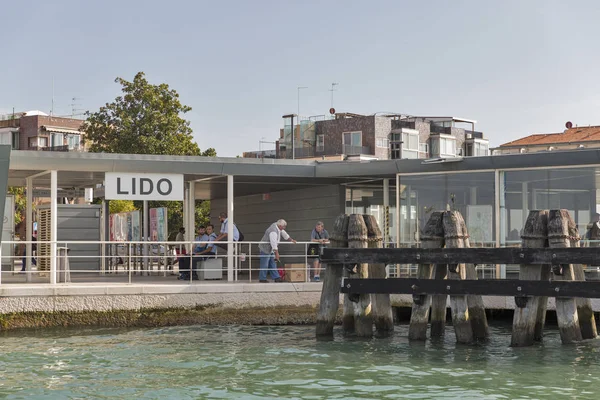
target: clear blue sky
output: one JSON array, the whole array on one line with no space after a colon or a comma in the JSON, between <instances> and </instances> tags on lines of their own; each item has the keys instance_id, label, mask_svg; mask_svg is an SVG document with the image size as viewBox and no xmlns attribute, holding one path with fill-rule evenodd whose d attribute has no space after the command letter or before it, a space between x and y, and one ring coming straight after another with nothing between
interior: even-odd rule
<instances>
[{"instance_id":1,"label":"clear blue sky","mask_svg":"<svg viewBox=\"0 0 600 400\"><path fill-rule=\"evenodd\" d=\"M368 114L381 111L425 115L456 116L478 120L476 129L484 131L494 146L533 132L560 132L568 119L579 125L600 124L600 30L600 2L596 1L318 1L257 0L235 1L109 1L49 1L5 2L2 6L3 55L0 64L0 112L38 109L48 112L51 106L52 78L55 82L55 114L71 114L72 97L80 98L78 108L94 110L119 95L119 86L112 81L118 76L131 80L137 71L144 71L151 83L168 83L194 111L187 114L201 149L214 146L220 156L233 156L258 147L259 139L275 140L282 125L281 115L297 111L297 86L309 86L301 94L301 115L325 114L329 108L331 82L340 82L334 100L336 110Z\"/></svg>"}]
</instances>

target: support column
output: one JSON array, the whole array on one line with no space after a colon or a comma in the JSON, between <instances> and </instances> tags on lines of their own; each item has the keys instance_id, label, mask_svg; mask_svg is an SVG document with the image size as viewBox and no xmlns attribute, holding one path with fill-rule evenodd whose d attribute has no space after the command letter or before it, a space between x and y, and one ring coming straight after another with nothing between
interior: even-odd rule
<instances>
[{"instance_id":1,"label":"support column","mask_svg":"<svg viewBox=\"0 0 600 400\"><path fill-rule=\"evenodd\" d=\"M50 171L51 177L51 200L50 207L51 219L50 223L51 231L50 238L51 242L50 247L50 284L56 284L58 275L57 266L57 218L58 214L57 199L57 171L55 170Z\"/></svg>"},{"instance_id":2,"label":"support column","mask_svg":"<svg viewBox=\"0 0 600 400\"><path fill-rule=\"evenodd\" d=\"M33 196L33 178L28 177L26 180L26 215L25 219L26 223L26 240L31 240L33 233L33 212L32 208ZM27 254L25 267L26 273L26 281L30 283L32 279L31 270L32 267L31 262L33 256L32 251L32 245L27 243L26 248L26 254Z\"/></svg>"},{"instance_id":3,"label":"support column","mask_svg":"<svg viewBox=\"0 0 600 400\"><path fill-rule=\"evenodd\" d=\"M384 215L383 227L383 247L388 247L389 239L389 198L389 179L385 178L383 181L383 199Z\"/></svg>"},{"instance_id":4,"label":"support column","mask_svg":"<svg viewBox=\"0 0 600 400\"><path fill-rule=\"evenodd\" d=\"M144 237L143 241L146 242L149 240L149 218L148 201L144 199L143 204L143 233ZM144 271L149 274L148 269L148 253L149 255L148 249L148 245L144 243L142 253L143 257L143 261L142 263ZM144 274L143 270L140 275Z\"/></svg>"},{"instance_id":5,"label":"support column","mask_svg":"<svg viewBox=\"0 0 600 400\"><path fill-rule=\"evenodd\" d=\"M400 177L397 173L396 178L395 194L396 200L395 225L396 239L395 247L398 248L401 242L400 230L400 226L401 216L400 218L401 210L401 205L400 182Z\"/></svg>"},{"instance_id":6,"label":"support column","mask_svg":"<svg viewBox=\"0 0 600 400\"><path fill-rule=\"evenodd\" d=\"M233 175L227 175L227 215L228 221L227 228L228 226L227 238L230 243L228 244L227 249L227 271L228 281L233 281L234 279L233 272L234 274L234 246L233 242L234 236L234 179Z\"/></svg>"},{"instance_id":7,"label":"support column","mask_svg":"<svg viewBox=\"0 0 600 400\"><path fill-rule=\"evenodd\" d=\"M188 226L186 226L186 233L189 232L188 235L189 241L193 241L195 238L195 221L196 223L195 216L195 182L189 182L188 217Z\"/></svg>"},{"instance_id":8,"label":"support column","mask_svg":"<svg viewBox=\"0 0 600 400\"><path fill-rule=\"evenodd\" d=\"M182 206L183 214L183 220L182 225L186 230L186 234L189 235L187 231L189 224L189 186L184 183L184 189L183 208ZM188 246L180 244L178 246L180 249L185 248ZM178 231L180 227L176 227Z\"/></svg>"}]
</instances>

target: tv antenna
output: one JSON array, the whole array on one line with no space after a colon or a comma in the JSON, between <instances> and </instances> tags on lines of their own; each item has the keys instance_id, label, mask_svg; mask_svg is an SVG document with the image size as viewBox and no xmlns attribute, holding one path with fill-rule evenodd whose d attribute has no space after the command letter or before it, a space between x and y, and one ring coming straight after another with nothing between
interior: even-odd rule
<instances>
[{"instance_id":1,"label":"tv antenna","mask_svg":"<svg viewBox=\"0 0 600 400\"><path fill-rule=\"evenodd\" d=\"M331 86L331 90L330 88L331 94L331 107L333 110L333 100L334 96L335 86L337 86L340 84L338 83L332 83Z\"/></svg>"},{"instance_id":2,"label":"tv antenna","mask_svg":"<svg viewBox=\"0 0 600 400\"><path fill-rule=\"evenodd\" d=\"M83 109L81 108L76 108L81 106L81 104L77 102L83 99L76 97L71 98L72 102L70 105L71 107L71 117L82 114L78 112L83 111Z\"/></svg>"}]
</instances>

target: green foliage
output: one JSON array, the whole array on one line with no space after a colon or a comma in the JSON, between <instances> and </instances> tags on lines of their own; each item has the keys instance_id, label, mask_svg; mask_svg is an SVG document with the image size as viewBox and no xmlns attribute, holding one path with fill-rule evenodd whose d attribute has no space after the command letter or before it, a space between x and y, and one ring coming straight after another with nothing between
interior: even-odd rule
<instances>
[{"instance_id":1,"label":"green foliage","mask_svg":"<svg viewBox=\"0 0 600 400\"><path fill-rule=\"evenodd\" d=\"M216 150L213 148L209 148L203 152L202 153L201 155L203 156L210 157L216 157L217 155Z\"/></svg>"},{"instance_id":2,"label":"green foliage","mask_svg":"<svg viewBox=\"0 0 600 400\"><path fill-rule=\"evenodd\" d=\"M138 72L131 83L120 77L114 81L121 85L123 94L93 113L88 112L86 121L82 130L90 152L137 154L179 155L216 157L216 150L212 147L202 152L194 141L189 121L181 117L192 109L180 102L178 93L166 84L152 85L147 81L143 72ZM156 202L149 202L149 208L166 207L168 212L168 226L170 231L177 231L183 224L183 211L181 202ZM116 201L110 200L110 213L142 209L142 202L122 202L113 209L113 205ZM205 200L196 206L197 223L207 223L211 203Z\"/></svg>"},{"instance_id":3,"label":"green foliage","mask_svg":"<svg viewBox=\"0 0 600 400\"><path fill-rule=\"evenodd\" d=\"M133 201L129 200L111 200L109 203L109 210L110 214L133 211L137 209L136 208Z\"/></svg>"},{"instance_id":4,"label":"green foliage","mask_svg":"<svg viewBox=\"0 0 600 400\"><path fill-rule=\"evenodd\" d=\"M8 193L14 195L15 203L15 209L14 220L15 226L21 223L25 220L26 210L26 197L25 188L21 187L8 187Z\"/></svg>"},{"instance_id":5,"label":"green foliage","mask_svg":"<svg viewBox=\"0 0 600 400\"><path fill-rule=\"evenodd\" d=\"M82 129L86 143L89 143L89 152L139 154L200 155L200 150L193 140L190 122L180 116L191 111L191 107L182 104L179 99L179 94L166 84L152 85L147 81L143 72L138 72L131 83L123 78L117 78L115 82L121 84L123 94L93 113L87 112L88 117Z\"/></svg>"}]
</instances>

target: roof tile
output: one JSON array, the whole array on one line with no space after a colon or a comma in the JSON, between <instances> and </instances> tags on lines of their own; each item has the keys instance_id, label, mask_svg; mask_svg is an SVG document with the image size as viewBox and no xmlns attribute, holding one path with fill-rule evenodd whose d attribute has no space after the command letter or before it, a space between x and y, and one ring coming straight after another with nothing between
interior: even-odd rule
<instances>
[{"instance_id":1,"label":"roof tile","mask_svg":"<svg viewBox=\"0 0 600 400\"><path fill-rule=\"evenodd\" d=\"M600 141L600 126L591 126L587 127L576 127L568 129L561 133L541 134L534 134L503 144L499 147L517 146L540 145L563 144L567 143L580 142Z\"/></svg>"}]
</instances>

